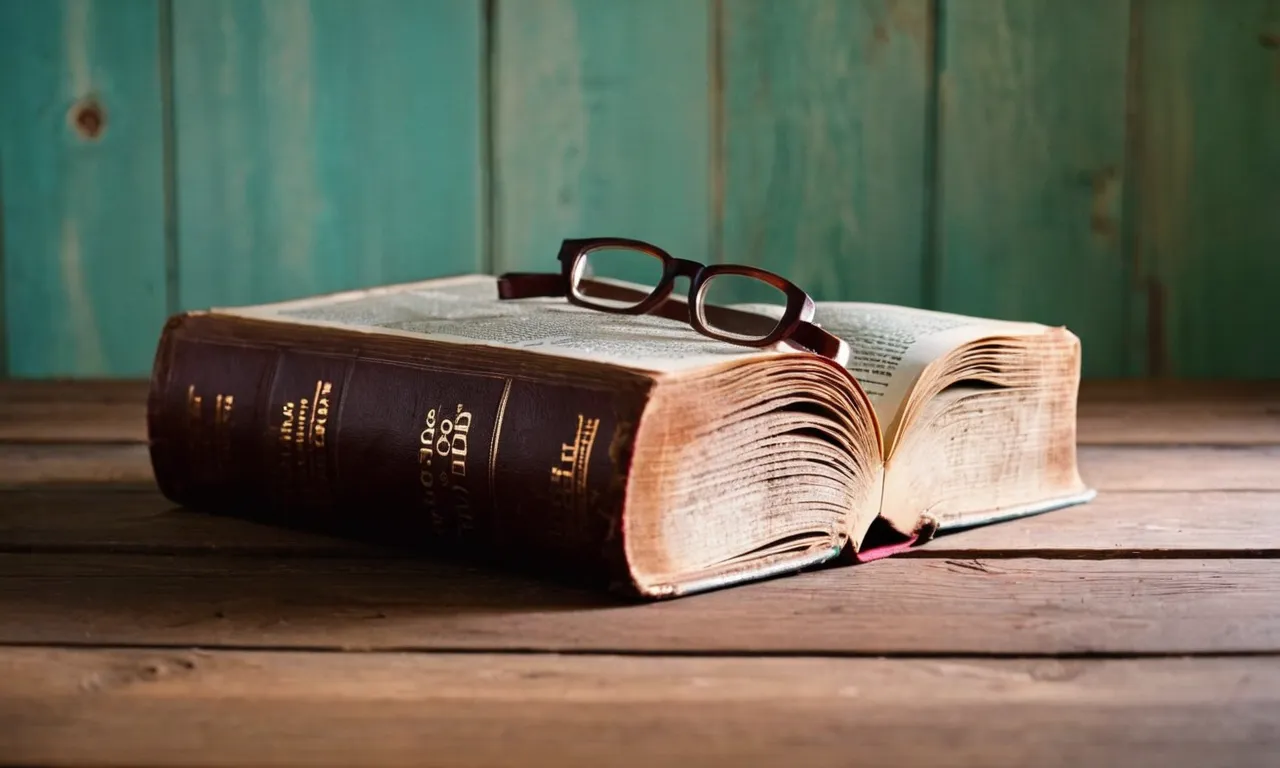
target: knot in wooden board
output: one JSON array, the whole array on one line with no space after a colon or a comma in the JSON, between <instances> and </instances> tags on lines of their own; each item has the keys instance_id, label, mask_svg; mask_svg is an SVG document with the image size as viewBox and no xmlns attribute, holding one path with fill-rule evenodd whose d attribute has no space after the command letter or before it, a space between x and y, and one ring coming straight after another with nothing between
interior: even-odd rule
<instances>
[{"instance_id":1,"label":"knot in wooden board","mask_svg":"<svg viewBox=\"0 0 1280 768\"><path fill-rule=\"evenodd\" d=\"M69 112L68 119L71 126L80 138L90 141L95 141L100 138L106 127L106 111L102 104L93 96L87 96L79 99L73 104Z\"/></svg>"}]
</instances>

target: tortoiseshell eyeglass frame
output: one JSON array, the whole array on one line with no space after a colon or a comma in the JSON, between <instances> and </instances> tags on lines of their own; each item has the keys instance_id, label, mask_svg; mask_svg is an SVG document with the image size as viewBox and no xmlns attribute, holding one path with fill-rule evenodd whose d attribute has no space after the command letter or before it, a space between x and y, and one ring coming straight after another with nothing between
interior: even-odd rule
<instances>
[{"instance_id":1,"label":"tortoiseshell eyeglass frame","mask_svg":"<svg viewBox=\"0 0 1280 768\"><path fill-rule=\"evenodd\" d=\"M564 240L558 253L561 269L559 273L508 272L498 277L499 298L508 299L543 297L565 297L570 303L589 309L617 314L653 314L688 323L696 330L711 338L740 345L759 348L782 346L813 352L846 366L850 352L847 343L814 324L815 303L804 290L777 274L751 266L732 264L707 265L691 260L676 258L654 244L629 238L599 237ZM600 249L629 249L641 251L662 261L662 274L657 284L648 292L582 276L587 255ZM783 292L787 304L780 318L705 303L705 294L709 279L729 273L759 280ZM686 303L670 298L677 276L691 280ZM618 305L593 301L593 297L631 303ZM719 329L739 329L730 333Z\"/></svg>"}]
</instances>

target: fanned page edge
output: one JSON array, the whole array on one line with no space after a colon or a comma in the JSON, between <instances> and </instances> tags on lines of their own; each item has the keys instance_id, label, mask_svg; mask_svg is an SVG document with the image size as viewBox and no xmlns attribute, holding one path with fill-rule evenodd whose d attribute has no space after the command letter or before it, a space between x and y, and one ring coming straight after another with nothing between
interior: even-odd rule
<instances>
[{"instance_id":1,"label":"fanned page edge","mask_svg":"<svg viewBox=\"0 0 1280 768\"><path fill-rule=\"evenodd\" d=\"M930 509L923 509L916 516L915 528L930 527L931 535L1002 522L1086 503L1095 498L1098 493L1081 477L1078 454L1078 411L1082 364L1081 339L1066 326L1027 324L1031 328L1038 328L1039 332L1012 335L998 332L981 334L969 341L964 341L954 349L967 344L1001 339L1037 337L1045 341L1064 337L1070 340L1073 355L1060 357L1048 354L1049 347L1041 351L1043 362L1058 358L1069 376L1062 381L1070 385L1071 396L1069 401L1070 425L1071 475L1075 478L1070 489L1022 503L1008 504L948 519L948 516L932 514ZM886 456L886 489L890 488L889 475L893 473L894 460L901 453L898 449L905 436L920 427L917 423L921 410L904 419L900 413L895 427L896 433ZM921 382L928 378L922 374L913 382L912 389L904 401L904 405L916 395ZM925 402L941 395L941 390L927 394Z\"/></svg>"},{"instance_id":2,"label":"fanned page edge","mask_svg":"<svg viewBox=\"0 0 1280 768\"><path fill-rule=\"evenodd\" d=\"M849 441L849 454L863 455L871 465L864 488L847 490L852 495L862 491L864 501L849 508L846 514L846 526L831 547L811 547L802 555L775 554L711 570L704 576L677 579L659 578L656 573L631 564L633 582L628 588L646 598L661 599L682 596L801 571L824 563L844 561L856 541L859 546L880 517L885 473L884 444L876 412L860 383L841 365L826 358L809 356L807 363L827 370L830 376L839 381L852 401L847 417L863 423L863 442ZM658 380L637 430L634 454L639 455L641 442L647 440L660 444L663 429L653 416L663 408L655 405L663 400L666 387L688 386L694 382L673 376ZM636 488L653 480L647 473L633 471L628 478L628 499L638 498ZM770 366L771 361L741 360L738 367ZM629 562L637 555L635 542L626 544ZM624 518L623 525L629 539L632 528L631 519ZM632 516L648 510L630 508L630 500L625 515Z\"/></svg>"}]
</instances>

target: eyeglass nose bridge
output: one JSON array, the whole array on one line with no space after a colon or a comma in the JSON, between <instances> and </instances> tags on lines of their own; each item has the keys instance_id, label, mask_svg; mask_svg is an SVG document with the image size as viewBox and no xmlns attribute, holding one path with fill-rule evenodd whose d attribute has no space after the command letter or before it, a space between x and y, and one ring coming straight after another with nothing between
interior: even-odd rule
<instances>
[{"instance_id":1,"label":"eyeglass nose bridge","mask_svg":"<svg viewBox=\"0 0 1280 768\"><path fill-rule=\"evenodd\" d=\"M697 276L706 266L701 263L686 259L678 258L673 259L675 265L673 270L672 277L687 277L691 282L695 280Z\"/></svg>"}]
</instances>

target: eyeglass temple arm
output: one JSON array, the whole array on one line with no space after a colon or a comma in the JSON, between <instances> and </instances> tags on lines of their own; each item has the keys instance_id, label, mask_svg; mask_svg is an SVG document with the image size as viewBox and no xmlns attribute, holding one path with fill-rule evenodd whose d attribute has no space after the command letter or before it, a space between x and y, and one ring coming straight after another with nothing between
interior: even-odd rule
<instances>
[{"instance_id":1,"label":"eyeglass temple arm","mask_svg":"<svg viewBox=\"0 0 1280 768\"><path fill-rule=\"evenodd\" d=\"M791 336L791 340L826 357L831 358L842 366L846 366L849 360L850 352L848 344L842 339L824 330L815 324L808 322L801 322Z\"/></svg>"},{"instance_id":2,"label":"eyeglass temple arm","mask_svg":"<svg viewBox=\"0 0 1280 768\"><path fill-rule=\"evenodd\" d=\"M565 281L560 273L533 273L507 272L496 279L500 299L519 299L526 298L564 296L566 292Z\"/></svg>"}]
</instances>

